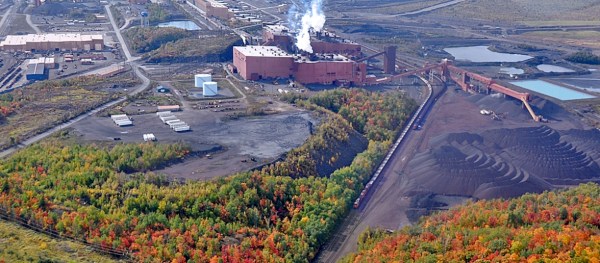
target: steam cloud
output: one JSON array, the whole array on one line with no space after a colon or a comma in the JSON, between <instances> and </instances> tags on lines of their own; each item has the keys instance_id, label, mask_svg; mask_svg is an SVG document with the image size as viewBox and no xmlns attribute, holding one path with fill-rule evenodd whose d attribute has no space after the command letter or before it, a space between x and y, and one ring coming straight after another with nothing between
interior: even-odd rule
<instances>
[{"instance_id":1,"label":"steam cloud","mask_svg":"<svg viewBox=\"0 0 600 263\"><path fill-rule=\"evenodd\" d=\"M295 4L289 9L288 22L291 29L297 31L296 41L295 45L301 50L311 53L313 53L312 47L310 44L310 30L318 31L322 30L326 20L326 18L322 9L323 0L302 0L302 7Z\"/></svg>"}]
</instances>

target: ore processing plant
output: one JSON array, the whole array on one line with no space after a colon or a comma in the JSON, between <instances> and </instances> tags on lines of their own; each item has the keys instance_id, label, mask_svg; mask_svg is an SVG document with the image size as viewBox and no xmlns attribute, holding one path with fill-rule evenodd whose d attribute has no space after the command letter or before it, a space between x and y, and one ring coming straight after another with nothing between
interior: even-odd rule
<instances>
[{"instance_id":1,"label":"ore processing plant","mask_svg":"<svg viewBox=\"0 0 600 263\"><path fill-rule=\"evenodd\" d=\"M384 51L368 56L363 56L361 45L341 38L334 33L324 30L316 32L311 30L311 41L312 53L294 47L294 32L282 25L268 25L263 28L263 45L250 45L233 47L233 70L245 79L254 81L270 79L291 79L304 84L329 84L354 86L376 85L395 81L405 77L422 74L436 76L446 84L451 80L459 85L464 92L485 93L497 92L521 102L523 106L529 113L535 122L546 121L541 115L537 115L529 103L531 94L524 92L520 92L496 82L490 78L456 67L450 61L445 60L438 64L429 65L413 70L404 69L403 72L397 73L396 58L396 46L385 47ZM379 78L375 75L367 73L367 61L378 56L383 56L383 73L387 76Z\"/></svg>"}]
</instances>

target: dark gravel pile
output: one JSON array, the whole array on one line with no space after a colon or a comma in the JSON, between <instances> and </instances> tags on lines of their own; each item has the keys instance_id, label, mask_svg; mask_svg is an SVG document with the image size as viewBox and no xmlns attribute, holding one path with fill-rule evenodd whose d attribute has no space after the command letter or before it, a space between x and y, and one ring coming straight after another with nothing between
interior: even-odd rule
<instances>
[{"instance_id":1,"label":"dark gravel pile","mask_svg":"<svg viewBox=\"0 0 600 263\"><path fill-rule=\"evenodd\" d=\"M546 126L525 128L488 130L480 134L462 133L447 134L433 139L431 145L436 145L427 151L417 154L409 163L408 186L412 192L430 192L438 194L468 196L480 198L513 197L528 192L539 192L561 185L572 185L590 181L600 181L600 167L598 163L600 155L600 130L572 130L560 132Z\"/></svg>"}]
</instances>

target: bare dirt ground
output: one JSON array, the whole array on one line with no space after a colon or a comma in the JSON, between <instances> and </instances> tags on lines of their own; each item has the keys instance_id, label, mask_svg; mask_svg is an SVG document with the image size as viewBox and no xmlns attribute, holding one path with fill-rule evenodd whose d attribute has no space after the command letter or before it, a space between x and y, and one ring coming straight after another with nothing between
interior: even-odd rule
<instances>
[{"instance_id":1,"label":"bare dirt ground","mask_svg":"<svg viewBox=\"0 0 600 263\"><path fill-rule=\"evenodd\" d=\"M476 94L468 94L450 87L434 107L421 130L409 132L404 143L388 164L364 208L353 211L333 240L321 254L317 262L334 262L348 253L357 250L357 236L366 229L376 227L395 230L409 224L429 211L443 209L460 204L473 197L486 198L517 196L525 192L536 192L581 182L599 180L600 171L598 153L595 145L600 143L600 131L582 124L579 118L561 109L558 105L536 97L532 103L536 111L551 119L551 123L535 123L519 103L497 95L487 96ZM480 114L481 109L493 110L505 117L501 121L493 120L489 116ZM582 141L593 141L593 144L586 144Z\"/></svg>"},{"instance_id":2,"label":"bare dirt ground","mask_svg":"<svg viewBox=\"0 0 600 263\"><path fill-rule=\"evenodd\" d=\"M193 151L198 153L182 163L157 171L177 179L190 179L197 180L229 175L233 173L243 171L272 161L291 149L300 145L307 139L310 134L309 121L316 125L320 122L310 112L295 109L279 114L244 118L236 120L228 120L223 113L216 113L205 110L188 110L174 113L178 118L190 125L192 131L181 133L174 132L153 113L132 116L134 125L127 127L117 127L109 117L91 117L73 126L75 133L81 135L79 139L83 141L112 141L116 138L123 142L143 142L143 134L154 133L159 143L169 143L182 142L191 146ZM210 159L204 155L208 153L212 154Z\"/></svg>"},{"instance_id":3,"label":"bare dirt ground","mask_svg":"<svg viewBox=\"0 0 600 263\"><path fill-rule=\"evenodd\" d=\"M524 110L520 109L519 103L494 96L468 95L461 92L450 92L440 103L430 122L430 128L423 131L424 141L416 155L411 160L405 172L409 176L406 181L406 192L432 192L438 194L484 198L511 197L520 195L526 192L538 192L560 186L600 180L600 169L596 152L588 145L600 143L600 131L587 126L552 102L540 99L533 99L536 110L551 119L550 123L544 124L531 122ZM507 117L500 121L491 120L490 116L478 114L481 107L503 113ZM589 144L581 144L585 140ZM438 110L444 108L452 110Z\"/></svg>"}]
</instances>

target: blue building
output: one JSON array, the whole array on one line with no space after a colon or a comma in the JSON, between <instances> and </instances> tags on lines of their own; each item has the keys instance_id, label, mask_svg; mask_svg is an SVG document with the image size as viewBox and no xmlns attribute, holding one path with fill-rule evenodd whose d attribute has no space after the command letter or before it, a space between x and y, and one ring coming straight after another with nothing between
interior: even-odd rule
<instances>
[{"instance_id":1,"label":"blue building","mask_svg":"<svg viewBox=\"0 0 600 263\"><path fill-rule=\"evenodd\" d=\"M43 63L35 63L33 64L29 64L27 70L26 75L26 79L29 80L44 80L48 79L48 73L46 69L45 68L45 64Z\"/></svg>"}]
</instances>

